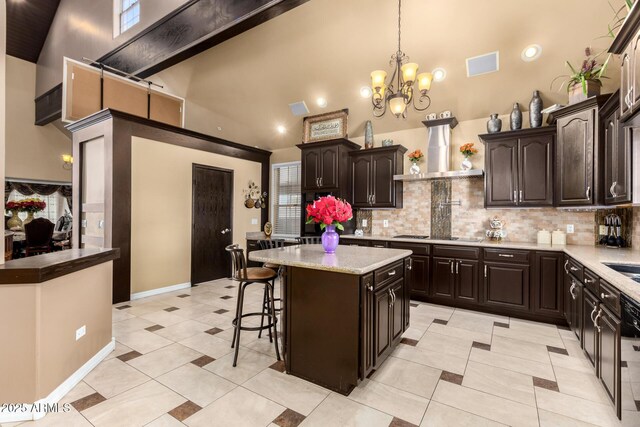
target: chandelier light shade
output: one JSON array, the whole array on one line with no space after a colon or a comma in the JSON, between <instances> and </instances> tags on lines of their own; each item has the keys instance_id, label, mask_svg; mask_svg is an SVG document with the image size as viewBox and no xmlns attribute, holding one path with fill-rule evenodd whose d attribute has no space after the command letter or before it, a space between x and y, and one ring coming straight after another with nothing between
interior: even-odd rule
<instances>
[{"instance_id":1,"label":"chandelier light shade","mask_svg":"<svg viewBox=\"0 0 640 427\"><path fill-rule=\"evenodd\" d=\"M401 49L401 0L398 0L398 51L392 55L389 64L393 71L389 80L387 82L387 72L383 70L376 70L371 73L371 78L373 113L375 117L382 117L389 108L396 117L406 118L408 104L413 104L414 109L418 111L426 111L432 103L428 94L434 76L428 72L418 74L419 67L417 63L409 62L409 58ZM414 95L414 87L417 81L417 93Z\"/></svg>"}]
</instances>

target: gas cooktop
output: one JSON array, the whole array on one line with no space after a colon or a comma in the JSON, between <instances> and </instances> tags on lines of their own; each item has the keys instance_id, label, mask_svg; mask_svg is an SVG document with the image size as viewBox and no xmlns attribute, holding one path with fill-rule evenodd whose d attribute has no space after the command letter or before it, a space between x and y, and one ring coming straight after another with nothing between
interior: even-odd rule
<instances>
[{"instance_id":1,"label":"gas cooktop","mask_svg":"<svg viewBox=\"0 0 640 427\"><path fill-rule=\"evenodd\" d=\"M419 235L397 235L392 238L397 238L414 239L429 239L429 236Z\"/></svg>"},{"instance_id":2,"label":"gas cooktop","mask_svg":"<svg viewBox=\"0 0 640 427\"><path fill-rule=\"evenodd\" d=\"M482 240L480 239L465 239L457 237L441 238L434 238L429 236L419 235L397 235L392 238L414 239L421 240L448 240L452 241L471 242L479 242Z\"/></svg>"}]
</instances>

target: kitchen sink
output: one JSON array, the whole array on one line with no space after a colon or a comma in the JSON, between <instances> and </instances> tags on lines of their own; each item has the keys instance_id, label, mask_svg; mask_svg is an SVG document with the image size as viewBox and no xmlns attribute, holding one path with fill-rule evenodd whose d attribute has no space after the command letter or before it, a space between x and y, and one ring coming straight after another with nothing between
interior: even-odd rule
<instances>
[{"instance_id":1,"label":"kitchen sink","mask_svg":"<svg viewBox=\"0 0 640 427\"><path fill-rule=\"evenodd\" d=\"M635 281L640 283L640 265L626 264L603 263L608 267L634 280Z\"/></svg>"}]
</instances>

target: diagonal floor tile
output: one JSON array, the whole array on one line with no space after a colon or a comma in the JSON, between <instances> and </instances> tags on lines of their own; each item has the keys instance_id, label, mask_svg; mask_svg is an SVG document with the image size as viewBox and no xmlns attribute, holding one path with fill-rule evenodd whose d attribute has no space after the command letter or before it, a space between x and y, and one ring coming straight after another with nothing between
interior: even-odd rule
<instances>
[{"instance_id":1,"label":"diagonal floor tile","mask_svg":"<svg viewBox=\"0 0 640 427\"><path fill-rule=\"evenodd\" d=\"M196 366L192 364L186 364L157 378L157 381L163 384L201 407L205 407L214 401L232 390L237 386L233 383Z\"/></svg>"},{"instance_id":2,"label":"diagonal floor tile","mask_svg":"<svg viewBox=\"0 0 640 427\"><path fill-rule=\"evenodd\" d=\"M598 403L572 396L536 387L535 389L538 408L589 423L601 426L615 426L620 424L611 405Z\"/></svg>"},{"instance_id":3,"label":"diagonal floor tile","mask_svg":"<svg viewBox=\"0 0 640 427\"><path fill-rule=\"evenodd\" d=\"M174 344L144 355L127 362L132 366L140 371L153 378L157 377L191 361L202 356L202 354L175 342Z\"/></svg>"},{"instance_id":4,"label":"diagonal floor tile","mask_svg":"<svg viewBox=\"0 0 640 427\"><path fill-rule=\"evenodd\" d=\"M469 361L464 376L462 384L463 386L488 393L493 395L535 407L536 405L532 377L528 375L523 374L496 367Z\"/></svg>"},{"instance_id":5,"label":"diagonal floor tile","mask_svg":"<svg viewBox=\"0 0 640 427\"><path fill-rule=\"evenodd\" d=\"M107 398L110 398L123 392L138 386L150 380L148 376L117 358L104 361L94 368L84 379L85 382L99 393Z\"/></svg>"},{"instance_id":6,"label":"diagonal floor tile","mask_svg":"<svg viewBox=\"0 0 640 427\"><path fill-rule=\"evenodd\" d=\"M233 358L233 353L230 353L204 367L205 369L237 384L242 384L257 374L270 366L276 362L276 358L262 354L246 348L241 348L239 354L236 368L232 366Z\"/></svg>"},{"instance_id":7,"label":"diagonal floor tile","mask_svg":"<svg viewBox=\"0 0 640 427\"><path fill-rule=\"evenodd\" d=\"M392 421L393 417L387 414L356 402L335 393L331 393L305 420L301 425L305 427L350 426L383 427L388 427Z\"/></svg>"},{"instance_id":8,"label":"diagonal floor tile","mask_svg":"<svg viewBox=\"0 0 640 427\"><path fill-rule=\"evenodd\" d=\"M536 376L542 378L555 381L555 377L551 363L541 363L527 360L520 358L474 348L471 352L469 360L487 365L493 366L532 376Z\"/></svg>"},{"instance_id":9,"label":"diagonal floor tile","mask_svg":"<svg viewBox=\"0 0 640 427\"><path fill-rule=\"evenodd\" d=\"M429 403L429 399L415 395L376 381L364 380L361 384L352 391L348 398L365 405L402 419L410 423L417 425L420 423Z\"/></svg>"},{"instance_id":10,"label":"diagonal floor tile","mask_svg":"<svg viewBox=\"0 0 640 427\"><path fill-rule=\"evenodd\" d=\"M179 342L180 344L217 359L222 357L232 352L233 350L230 346L230 342L219 338L216 335L218 334L212 335L204 332L200 332Z\"/></svg>"},{"instance_id":11,"label":"diagonal floor tile","mask_svg":"<svg viewBox=\"0 0 640 427\"><path fill-rule=\"evenodd\" d=\"M430 367L395 357L389 357L375 373L371 377L372 380L409 392L428 399L430 398L437 384L441 374L441 370Z\"/></svg>"},{"instance_id":12,"label":"diagonal floor tile","mask_svg":"<svg viewBox=\"0 0 640 427\"><path fill-rule=\"evenodd\" d=\"M431 401L421 424L420 427L454 427L458 426L481 427L502 427L506 425L473 414L435 401Z\"/></svg>"}]
</instances>

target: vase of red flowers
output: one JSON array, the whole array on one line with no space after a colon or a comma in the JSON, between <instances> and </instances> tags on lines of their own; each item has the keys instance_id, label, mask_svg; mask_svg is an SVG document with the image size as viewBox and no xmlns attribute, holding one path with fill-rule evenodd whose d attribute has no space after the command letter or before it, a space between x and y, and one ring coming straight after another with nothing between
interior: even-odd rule
<instances>
[{"instance_id":1,"label":"vase of red flowers","mask_svg":"<svg viewBox=\"0 0 640 427\"><path fill-rule=\"evenodd\" d=\"M19 202L11 201L6 203L5 209L12 212L12 216L7 222L7 227L10 229L22 229L23 224L21 219L19 218L18 214L20 210Z\"/></svg>"},{"instance_id":2,"label":"vase of red flowers","mask_svg":"<svg viewBox=\"0 0 640 427\"><path fill-rule=\"evenodd\" d=\"M46 208L46 202L38 198L27 198L29 199L24 199L19 202L20 210L27 213L27 218L23 221L23 225L30 223L34 218L34 214L43 210Z\"/></svg>"},{"instance_id":3,"label":"vase of red flowers","mask_svg":"<svg viewBox=\"0 0 640 427\"><path fill-rule=\"evenodd\" d=\"M323 247L326 253L330 254L334 254L339 243L339 236L335 229L344 230L342 223L351 220L353 215L351 205L346 201L330 196L325 196L318 199L306 207L307 219L307 224L320 224L320 228L324 231L321 238Z\"/></svg>"}]
</instances>

